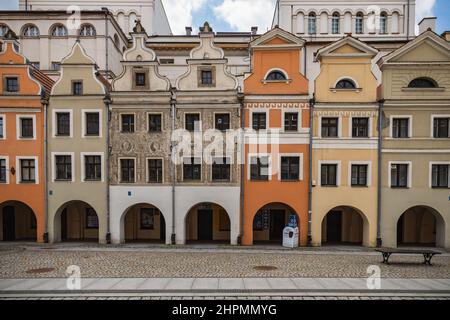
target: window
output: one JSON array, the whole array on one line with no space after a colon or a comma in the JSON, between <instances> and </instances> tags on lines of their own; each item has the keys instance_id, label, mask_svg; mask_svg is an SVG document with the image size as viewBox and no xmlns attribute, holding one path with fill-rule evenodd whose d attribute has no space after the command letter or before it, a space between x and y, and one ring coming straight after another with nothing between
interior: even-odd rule
<instances>
[{"instance_id":1,"label":"window","mask_svg":"<svg viewBox=\"0 0 450 320\"><path fill-rule=\"evenodd\" d=\"M159 211L155 208L141 208L140 211L140 229L143 230L154 230L155 222L155 216L159 214Z\"/></svg>"},{"instance_id":2,"label":"window","mask_svg":"<svg viewBox=\"0 0 450 320\"><path fill-rule=\"evenodd\" d=\"M387 34L387 15L384 11L380 16L380 34Z\"/></svg>"},{"instance_id":3,"label":"window","mask_svg":"<svg viewBox=\"0 0 450 320\"><path fill-rule=\"evenodd\" d=\"M135 160L133 159L120 159L120 181L123 183L134 183L135 181Z\"/></svg>"},{"instance_id":4,"label":"window","mask_svg":"<svg viewBox=\"0 0 450 320\"><path fill-rule=\"evenodd\" d=\"M391 187L394 188L407 188L408 186L408 164L392 164L391 167Z\"/></svg>"},{"instance_id":5,"label":"window","mask_svg":"<svg viewBox=\"0 0 450 320\"><path fill-rule=\"evenodd\" d=\"M191 181L197 180L201 180L201 159L197 158L185 158L183 162L183 179L184 181L189 180L193 180Z\"/></svg>"},{"instance_id":6,"label":"window","mask_svg":"<svg viewBox=\"0 0 450 320\"><path fill-rule=\"evenodd\" d=\"M251 158L250 167L250 176L251 180L258 181L268 181L269 179L269 157L267 156L263 156L261 157L253 157Z\"/></svg>"},{"instance_id":7,"label":"window","mask_svg":"<svg viewBox=\"0 0 450 320\"><path fill-rule=\"evenodd\" d=\"M336 137L338 137L338 127L339 119L337 118L322 118L321 123L321 136L325 138Z\"/></svg>"},{"instance_id":8,"label":"window","mask_svg":"<svg viewBox=\"0 0 450 320\"><path fill-rule=\"evenodd\" d=\"M285 156L281 157L281 180L284 181L292 181L299 180L300 178L300 158L298 157L294 157Z\"/></svg>"},{"instance_id":9,"label":"window","mask_svg":"<svg viewBox=\"0 0 450 320\"><path fill-rule=\"evenodd\" d=\"M148 182L151 183L162 183L163 181L163 160L161 159L148 159Z\"/></svg>"},{"instance_id":10,"label":"window","mask_svg":"<svg viewBox=\"0 0 450 320\"><path fill-rule=\"evenodd\" d=\"M212 181L230 181L231 167L229 162L229 158L215 158L213 159L212 170Z\"/></svg>"},{"instance_id":11,"label":"window","mask_svg":"<svg viewBox=\"0 0 450 320\"><path fill-rule=\"evenodd\" d=\"M283 72L279 71L273 71L269 73L266 78L267 81L285 81L287 80L286 76Z\"/></svg>"},{"instance_id":12,"label":"window","mask_svg":"<svg viewBox=\"0 0 450 320\"><path fill-rule=\"evenodd\" d=\"M84 157L85 173L85 180L92 181L100 181L102 178L102 165L101 156L97 155L90 155Z\"/></svg>"},{"instance_id":13,"label":"window","mask_svg":"<svg viewBox=\"0 0 450 320\"><path fill-rule=\"evenodd\" d=\"M55 156L55 165L56 173L55 180L60 181L71 181L72 179L72 157L69 155L59 155Z\"/></svg>"},{"instance_id":14,"label":"window","mask_svg":"<svg viewBox=\"0 0 450 320\"><path fill-rule=\"evenodd\" d=\"M433 137L436 138L448 138L450 137L449 124L450 118L434 118L433 123Z\"/></svg>"},{"instance_id":15,"label":"window","mask_svg":"<svg viewBox=\"0 0 450 320\"><path fill-rule=\"evenodd\" d=\"M38 37L39 35L39 30L36 26L32 25L28 25L24 27L22 32L22 36L27 37Z\"/></svg>"},{"instance_id":16,"label":"window","mask_svg":"<svg viewBox=\"0 0 450 320\"><path fill-rule=\"evenodd\" d=\"M146 73L144 72L136 72L135 75L135 85L138 86L143 87L141 86L146 86Z\"/></svg>"},{"instance_id":17,"label":"window","mask_svg":"<svg viewBox=\"0 0 450 320\"><path fill-rule=\"evenodd\" d=\"M70 136L70 113L68 112L57 112L56 115L56 135L59 136Z\"/></svg>"},{"instance_id":18,"label":"window","mask_svg":"<svg viewBox=\"0 0 450 320\"><path fill-rule=\"evenodd\" d=\"M162 128L162 115L160 114L149 114L149 132L161 132Z\"/></svg>"},{"instance_id":19,"label":"window","mask_svg":"<svg viewBox=\"0 0 450 320\"><path fill-rule=\"evenodd\" d=\"M21 180L20 178L21 183L34 183L36 182L35 169L35 160L31 159L22 159L20 160Z\"/></svg>"},{"instance_id":20,"label":"window","mask_svg":"<svg viewBox=\"0 0 450 320\"><path fill-rule=\"evenodd\" d=\"M368 185L367 180L368 182L368 165L352 165L351 168L351 186L364 186L364 187Z\"/></svg>"},{"instance_id":21,"label":"window","mask_svg":"<svg viewBox=\"0 0 450 320\"><path fill-rule=\"evenodd\" d=\"M369 118L352 118L352 137L355 138L368 138L369 134Z\"/></svg>"},{"instance_id":22,"label":"window","mask_svg":"<svg viewBox=\"0 0 450 320\"><path fill-rule=\"evenodd\" d=\"M215 129L224 132L230 129L230 115L228 114L215 114Z\"/></svg>"},{"instance_id":23,"label":"window","mask_svg":"<svg viewBox=\"0 0 450 320\"><path fill-rule=\"evenodd\" d=\"M158 61L160 61L160 64L165 65L169 64L173 64L175 63L174 59L166 59L162 58Z\"/></svg>"},{"instance_id":24,"label":"window","mask_svg":"<svg viewBox=\"0 0 450 320\"><path fill-rule=\"evenodd\" d=\"M449 188L449 169L450 165L446 164L433 164L432 167L432 188Z\"/></svg>"},{"instance_id":25,"label":"window","mask_svg":"<svg viewBox=\"0 0 450 320\"><path fill-rule=\"evenodd\" d=\"M420 88L425 89L432 88L436 88L438 87L437 82L429 78L418 78L413 80L409 83L408 88Z\"/></svg>"},{"instance_id":26,"label":"window","mask_svg":"<svg viewBox=\"0 0 450 320\"><path fill-rule=\"evenodd\" d=\"M392 126L393 126L392 131L393 129L392 136L394 138L409 138L409 118L394 118Z\"/></svg>"},{"instance_id":27,"label":"window","mask_svg":"<svg viewBox=\"0 0 450 320\"><path fill-rule=\"evenodd\" d=\"M7 25L1 24L0 25L0 37L6 36L4 35L8 32L9 28Z\"/></svg>"},{"instance_id":28,"label":"window","mask_svg":"<svg viewBox=\"0 0 450 320\"><path fill-rule=\"evenodd\" d=\"M19 81L18 77L6 77L5 80L5 92L10 93L17 93L19 90Z\"/></svg>"},{"instance_id":29,"label":"window","mask_svg":"<svg viewBox=\"0 0 450 320\"><path fill-rule=\"evenodd\" d=\"M356 34L363 34L364 28L363 30L364 18L364 14L362 12L358 12L356 16L356 23L355 28Z\"/></svg>"},{"instance_id":30,"label":"window","mask_svg":"<svg viewBox=\"0 0 450 320\"><path fill-rule=\"evenodd\" d=\"M95 26L89 25L82 25L80 31L80 36L83 37L92 37L96 35L96 31L94 27Z\"/></svg>"},{"instance_id":31,"label":"window","mask_svg":"<svg viewBox=\"0 0 450 320\"><path fill-rule=\"evenodd\" d=\"M52 62L51 65L51 70L58 71L60 70L60 62Z\"/></svg>"},{"instance_id":32,"label":"window","mask_svg":"<svg viewBox=\"0 0 450 320\"><path fill-rule=\"evenodd\" d=\"M94 209L90 207L89 207L85 209L86 223L86 228L89 229L98 229L99 227L98 217Z\"/></svg>"},{"instance_id":33,"label":"window","mask_svg":"<svg viewBox=\"0 0 450 320\"><path fill-rule=\"evenodd\" d=\"M34 137L34 133L33 118L28 118L22 117L24 118L20 118L20 138L32 138Z\"/></svg>"},{"instance_id":34,"label":"window","mask_svg":"<svg viewBox=\"0 0 450 320\"><path fill-rule=\"evenodd\" d=\"M0 139L4 139L5 137L5 118L4 116L0 116Z\"/></svg>"},{"instance_id":35,"label":"window","mask_svg":"<svg viewBox=\"0 0 450 320\"><path fill-rule=\"evenodd\" d=\"M266 113L264 112L256 112L252 113L252 128L257 131L260 130L266 130L267 127L266 122Z\"/></svg>"},{"instance_id":36,"label":"window","mask_svg":"<svg viewBox=\"0 0 450 320\"><path fill-rule=\"evenodd\" d=\"M340 17L339 13L335 12L332 16L332 34L339 34L340 32Z\"/></svg>"},{"instance_id":37,"label":"window","mask_svg":"<svg viewBox=\"0 0 450 320\"><path fill-rule=\"evenodd\" d=\"M126 133L133 133L135 129L134 115L132 114L125 114L121 115L121 132Z\"/></svg>"},{"instance_id":38,"label":"window","mask_svg":"<svg viewBox=\"0 0 450 320\"><path fill-rule=\"evenodd\" d=\"M200 131L200 115L198 114L186 114L185 117L185 129L192 132L195 131Z\"/></svg>"},{"instance_id":39,"label":"window","mask_svg":"<svg viewBox=\"0 0 450 320\"><path fill-rule=\"evenodd\" d=\"M100 132L99 113L97 112L87 112L85 113L86 125L86 136L99 136Z\"/></svg>"},{"instance_id":40,"label":"window","mask_svg":"<svg viewBox=\"0 0 450 320\"><path fill-rule=\"evenodd\" d=\"M308 17L308 33L312 35L317 33L316 18L316 17L315 13L310 13Z\"/></svg>"},{"instance_id":41,"label":"window","mask_svg":"<svg viewBox=\"0 0 450 320\"><path fill-rule=\"evenodd\" d=\"M298 131L298 120L299 115L298 112L288 112L284 114L284 130L287 131Z\"/></svg>"},{"instance_id":42,"label":"window","mask_svg":"<svg viewBox=\"0 0 450 320\"><path fill-rule=\"evenodd\" d=\"M2 158L4 159L0 159L0 183L7 183L7 170L6 159Z\"/></svg>"},{"instance_id":43,"label":"window","mask_svg":"<svg viewBox=\"0 0 450 320\"><path fill-rule=\"evenodd\" d=\"M352 80L346 79L342 79L344 80L341 80L336 84L335 89L356 89L356 85Z\"/></svg>"},{"instance_id":44,"label":"window","mask_svg":"<svg viewBox=\"0 0 450 320\"><path fill-rule=\"evenodd\" d=\"M72 84L72 94L75 95L82 95L83 93L83 82L81 81L73 81Z\"/></svg>"},{"instance_id":45,"label":"window","mask_svg":"<svg viewBox=\"0 0 450 320\"><path fill-rule=\"evenodd\" d=\"M337 171L338 165L336 164L322 164L321 167L321 186L337 186Z\"/></svg>"},{"instance_id":46,"label":"window","mask_svg":"<svg viewBox=\"0 0 450 320\"><path fill-rule=\"evenodd\" d=\"M57 25L52 28L51 35L54 37L64 37L68 35L67 30L63 25Z\"/></svg>"},{"instance_id":47,"label":"window","mask_svg":"<svg viewBox=\"0 0 450 320\"><path fill-rule=\"evenodd\" d=\"M212 85L213 83L213 75L212 70L202 70L201 73L201 81L202 85Z\"/></svg>"}]
</instances>

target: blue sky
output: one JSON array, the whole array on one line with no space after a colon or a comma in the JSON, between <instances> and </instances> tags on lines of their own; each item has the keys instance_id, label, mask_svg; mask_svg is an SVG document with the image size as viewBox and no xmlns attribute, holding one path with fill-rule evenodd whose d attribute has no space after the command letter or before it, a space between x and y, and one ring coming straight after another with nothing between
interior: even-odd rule
<instances>
[{"instance_id":1,"label":"blue sky","mask_svg":"<svg viewBox=\"0 0 450 320\"><path fill-rule=\"evenodd\" d=\"M163 0L174 33L184 33L184 27L190 25L196 29L203 24L204 21L209 21L215 31L249 31L251 27L255 25L259 27L260 32L266 31L270 26L272 18L274 5L276 0ZM416 0L417 6L417 21L426 16L434 15L438 17L437 32L442 33L443 31L450 30L450 0ZM17 9L18 5L18 0L0 0L0 9Z\"/></svg>"}]
</instances>

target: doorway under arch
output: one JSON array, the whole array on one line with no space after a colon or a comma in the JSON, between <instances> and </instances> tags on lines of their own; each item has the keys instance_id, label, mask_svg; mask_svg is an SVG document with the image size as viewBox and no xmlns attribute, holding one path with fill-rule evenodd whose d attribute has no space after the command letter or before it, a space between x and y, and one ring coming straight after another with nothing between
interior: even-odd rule
<instances>
[{"instance_id":1,"label":"doorway under arch","mask_svg":"<svg viewBox=\"0 0 450 320\"><path fill-rule=\"evenodd\" d=\"M99 240L99 221L97 213L93 207L82 201L75 200L66 203L60 207L55 216L55 230L56 238L63 242L70 241L78 241L95 242Z\"/></svg>"},{"instance_id":2,"label":"doorway under arch","mask_svg":"<svg viewBox=\"0 0 450 320\"><path fill-rule=\"evenodd\" d=\"M185 219L186 241L188 243L229 243L231 238L231 227L230 218L226 210L221 206L214 203L209 203L207 202L198 204L191 208L187 214Z\"/></svg>"},{"instance_id":3,"label":"doorway under arch","mask_svg":"<svg viewBox=\"0 0 450 320\"><path fill-rule=\"evenodd\" d=\"M123 217L124 238L125 242L141 242L164 243L166 242L166 226L165 219L161 211L156 207L150 204L141 203L143 204L137 204L132 206L125 211Z\"/></svg>"},{"instance_id":4,"label":"doorway under arch","mask_svg":"<svg viewBox=\"0 0 450 320\"><path fill-rule=\"evenodd\" d=\"M368 233L368 223L364 214L357 209L349 206L339 206L329 211L325 216L322 222L322 245L363 245L364 239Z\"/></svg>"},{"instance_id":5,"label":"doorway under arch","mask_svg":"<svg viewBox=\"0 0 450 320\"><path fill-rule=\"evenodd\" d=\"M2 231L1 236L1 241L22 241L29 240L36 241L37 237L37 220L34 211L25 203L18 201L8 201L1 204L0 205Z\"/></svg>"}]
</instances>

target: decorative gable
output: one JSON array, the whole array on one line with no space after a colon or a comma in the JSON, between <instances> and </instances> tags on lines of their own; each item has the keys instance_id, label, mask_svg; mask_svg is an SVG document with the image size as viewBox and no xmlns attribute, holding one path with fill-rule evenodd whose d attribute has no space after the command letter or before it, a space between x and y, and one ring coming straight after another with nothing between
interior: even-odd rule
<instances>
[{"instance_id":1,"label":"decorative gable","mask_svg":"<svg viewBox=\"0 0 450 320\"><path fill-rule=\"evenodd\" d=\"M350 36L347 36L333 43L318 50L316 54L316 58L319 62L323 57L348 57L352 58L361 57L373 58L378 54L378 50L357 39Z\"/></svg>"}]
</instances>

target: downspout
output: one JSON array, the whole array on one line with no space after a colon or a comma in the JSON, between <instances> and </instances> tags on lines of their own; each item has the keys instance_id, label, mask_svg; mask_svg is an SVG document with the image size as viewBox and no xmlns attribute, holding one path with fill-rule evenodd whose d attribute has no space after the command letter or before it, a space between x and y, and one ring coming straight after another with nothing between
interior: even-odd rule
<instances>
[{"instance_id":1,"label":"downspout","mask_svg":"<svg viewBox=\"0 0 450 320\"><path fill-rule=\"evenodd\" d=\"M174 159L175 145L173 140L171 136L171 169L172 191L172 225L171 244L174 245L176 244L175 219L176 214L176 210L175 206L176 204L175 199L176 201L176 165ZM172 118L171 125L171 135L175 131L176 115L176 89L172 87L171 92L171 98L170 102L171 106L171 114Z\"/></svg>"},{"instance_id":2,"label":"downspout","mask_svg":"<svg viewBox=\"0 0 450 320\"><path fill-rule=\"evenodd\" d=\"M44 144L44 162L43 160L44 168L44 173L45 177L44 190L45 195L44 198L45 203L44 222L44 230L43 239L44 243L49 243L48 222L48 216L49 218L48 212L49 208L48 203L48 176L48 143L47 138L48 140L47 127L47 110L49 102L47 98L42 102L44 109L43 130L44 138L43 136Z\"/></svg>"},{"instance_id":3,"label":"downspout","mask_svg":"<svg viewBox=\"0 0 450 320\"><path fill-rule=\"evenodd\" d=\"M104 10L105 14L105 56L106 62L105 60L106 77L109 78L109 55L108 40L109 36L108 21L108 16L109 12L107 8L101 8Z\"/></svg>"},{"instance_id":4,"label":"downspout","mask_svg":"<svg viewBox=\"0 0 450 320\"><path fill-rule=\"evenodd\" d=\"M242 157L241 159L237 159L241 162L240 167L240 230L238 240L238 245L242 245L242 240L244 233L244 207L245 209L244 203L245 199L244 194L244 178L245 161L242 161ZM240 110L241 124L240 122L241 130L240 135L241 135L240 139L241 157L245 154L245 138L244 129L245 125L244 108L244 95L242 92L238 92L238 98L240 105Z\"/></svg>"},{"instance_id":5,"label":"downspout","mask_svg":"<svg viewBox=\"0 0 450 320\"><path fill-rule=\"evenodd\" d=\"M382 173L381 169L382 163L382 136L383 110L385 99L379 100L378 117L378 152L377 167L378 165L377 172L377 247L381 247L382 245L381 229L382 211L382 185L381 181L382 177Z\"/></svg>"},{"instance_id":6,"label":"downspout","mask_svg":"<svg viewBox=\"0 0 450 320\"><path fill-rule=\"evenodd\" d=\"M408 6L407 11L407 40L411 39L410 38L410 0L408 0L407 5Z\"/></svg>"},{"instance_id":7,"label":"downspout","mask_svg":"<svg viewBox=\"0 0 450 320\"><path fill-rule=\"evenodd\" d=\"M312 242L312 207L313 185L313 144L314 126L313 122L314 116L314 107L316 102L314 94L313 98L309 100L309 111L310 115L309 119L310 123L309 146L309 176L308 199L308 246L311 246Z\"/></svg>"},{"instance_id":8,"label":"downspout","mask_svg":"<svg viewBox=\"0 0 450 320\"><path fill-rule=\"evenodd\" d=\"M110 141L110 128L111 114L109 108L111 100L109 93L105 95L104 101L106 112L107 117L106 136L106 142L107 152L105 157L106 164L107 162L106 169L106 188L107 210L106 215L107 219L106 242L107 244L111 244L111 235L110 220L111 222L110 213L110 156L111 152Z\"/></svg>"}]
</instances>

